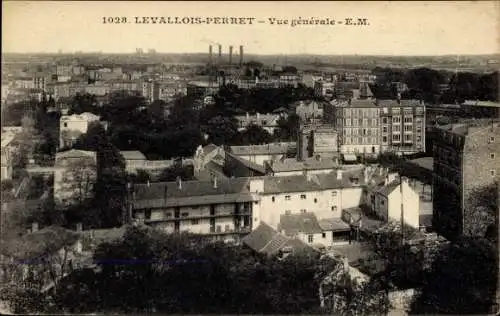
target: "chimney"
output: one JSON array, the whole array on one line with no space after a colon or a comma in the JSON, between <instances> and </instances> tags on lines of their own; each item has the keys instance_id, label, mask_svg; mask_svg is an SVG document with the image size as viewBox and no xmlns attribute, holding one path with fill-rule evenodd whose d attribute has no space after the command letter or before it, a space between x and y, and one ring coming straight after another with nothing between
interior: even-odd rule
<instances>
[{"instance_id":1,"label":"chimney","mask_svg":"<svg viewBox=\"0 0 500 316\"><path fill-rule=\"evenodd\" d=\"M151 184L149 180L147 182L147 187L151 187Z\"/></svg>"},{"instance_id":2,"label":"chimney","mask_svg":"<svg viewBox=\"0 0 500 316\"><path fill-rule=\"evenodd\" d=\"M260 118L260 115L257 111L256 116L257 120L261 119Z\"/></svg>"},{"instance_id":3,"label":"chimney","mask_svg":"<svg viewBox=\"0 0 500 316\"><path fill-rule=\"evenodd\" d=\"M249 113L247 111L246 113L246 118L249 119L250 117Z\"/></svg>"},{"instance_id":4,"label":"chimney","mask_svg":"<svg viewBox=\"0 0 500 316\"><path fill-rule=\"evenodd\" d=\"M343 170L339 169L337 169L337 180L342 180L343 178Z\"/></svg>"},{"instance_id":5,"label":"chimney","mask_svg":"<svg viewBox=\"0 0 500 316\"><path fill-rule=\"evenodd\" d=\"M240 49L239 58L239 66L241 67L243 63L244 49L245 48L241 45L240 44L239 51Z\"/></svg>"},{"instance_id":6,"label":"chimney","mask_svg":"<svg viewBox=\"0 0 500 316\"><path fill-rule=\"evenodd\" d=\"M182 190L182 179L179 175L176 179L177 187L179 190Z\"/></svg>"},{"instance_id":7,"label":"chimney","mask_svg":"<svg viewBox=\"0 0 500 316\"><path fill-rule=\"evenodd\" d=\"M217 188L218 187L217 178L215 175L213 178L213 188Z\"/></svg>"},{"instance_id":8,"label":"chimney","mask_svg":"<svg viewBox=\"0 0 500 316\"><path fill-rule=\"evenodd\" d=\"M211 45L209 45L209 65L212 65L213 51L213 46Z\"/></svg>"},{"instance_id":9,"label":"chimney","mask_svg":"<svg viewBox=\"0 0 500 316\"><path fill-rule=\"evenodd\" d=\"M233 46L229 46L229 65L232 65L232 60L233 50Z\"/></svg>"},{"instance_id":10,"label":"chimney","mask_svg":"<svg viewBox=\"0 0 500 316\"><path fill-rule=\"evenodd\" d=\"M81 222L80 222L76 224L76 231L78 232L82 232L83 230L83 226Z\"/></svg>"},{"instance_id":11,"label":"chimney","mask_svg":"<svg viewBox=\"0 0 500 316\"><path fill-rule=\"evenodd\" d=\"M38 222L34 222L33 221L32 226L31 232L35 232L38 231L39 227L39 226Z\"/></svg>"},{"instance_id":12,"label":"chimney","mask_svg":"<svg viewBox=\"0 0 500 316\"><path fill-rule=\"evenodd\" d=\"M222 56L222 45L219 44L218 47L218 65L220 65Z\"/></svg>"},{"instance_id":13,"label":"chimney","mask_svg":"<svg viewBox=\"0 0 500 316\"><path fill-rule=\"evenodd\" d=\"M368 180L369 176L369 171L368 167L365 167L364 170L364 180L365 184L368 183L369 179Z\"/></svg>"}]
</instances>

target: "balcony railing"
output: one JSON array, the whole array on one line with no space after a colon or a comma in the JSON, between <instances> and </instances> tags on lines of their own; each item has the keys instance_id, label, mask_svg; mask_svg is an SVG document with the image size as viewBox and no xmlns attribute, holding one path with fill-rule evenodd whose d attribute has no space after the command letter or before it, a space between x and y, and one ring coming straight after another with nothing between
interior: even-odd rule
<instances>
[{"instance_id":1,"label":"balcony railing","mask_svg":"<svg viewBox=\"0 0 500 316\"><path fill-rule=\"evenodd\" d=\"M164 222L170 221L189 220L209 219L216 218L232 217L239 216L250 216L253 214L250 212L242 212L240 213L227 213L223 214L205 215L187 216L169 217L157 218L143 219L145 223Z\"/></svg>"}]
</instances>

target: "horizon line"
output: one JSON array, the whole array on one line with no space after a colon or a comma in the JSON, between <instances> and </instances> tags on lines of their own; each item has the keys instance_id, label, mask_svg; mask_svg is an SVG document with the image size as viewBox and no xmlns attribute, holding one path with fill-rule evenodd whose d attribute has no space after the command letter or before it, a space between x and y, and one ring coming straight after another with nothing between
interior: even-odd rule
<instances>
[{"instance_id":1,"label":"horizon line","mask_svg":"<svg viewBox=\"0 0 500 316\"><path fill-rule=\"evenodd\" d=\"M320 57L337 56L339 57L344 56L369 57L435 57L458 56L493 56L500 57L500 53L492 53L451 53L429 54L410 55L402 54L380 54L376 53L370 54L344 53L243 53L247 56L322 56ZM36 54L57 55L93 54L131 55L139 55L137 56L146 55L189 55L208 54L208 52L201 51L199 52L168 52L156 51L151 54L145 49L141 55L134 51L120 52L98 51L66 51L62 50L61 52L57 51L53 51L47 52L48 51L26 52L2 52L1 55L15 54L20 55ZM239 56L239 53L233 53L233 56ZM221 55L230 55L226 52Z\"/></svg>"}]
</instances>

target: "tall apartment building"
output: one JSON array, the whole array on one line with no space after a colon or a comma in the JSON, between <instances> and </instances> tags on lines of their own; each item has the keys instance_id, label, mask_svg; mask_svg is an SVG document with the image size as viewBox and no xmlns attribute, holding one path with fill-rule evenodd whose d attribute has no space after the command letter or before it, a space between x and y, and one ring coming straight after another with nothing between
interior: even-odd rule
<instances>
[{"instance_id":1,"label":"tall apartment building","mask_svg":"<svg viewBox=\"0 0 500 316\"><path fill-rule=\"evenodd\" d=\"M484 208L488 203L481 196L488 187L493 185L498 179L498 174L500 170L500 128L498 122L478 121L435 127L435 137L433 150L434 162L433 193L433 225L439 234L451 238L462 235L476 235L479 221L483 216Z\"/></svg>"},{"instance_id":2,"label":"tall apartment building","mask_svg":"<svg viewBox=\"0 0 500 316\"><path fill-rule=\"evenodd\" d=\"M476 235L479 222L483 218L484 207L489 203L480 196L498 180L498 174L500 167L500 160L498 156L500 151L500 130L498 122L479 120L435 127L435 135L433 153L434 158L433 203L434 214L433 219L433 225L441 235L451 238L463 235Z\"/></svg>"},{"instance_id":3,"label":"tall apartment building","mask_svg":"<svg viewBox=\"0 0 500 316\"><path fill-rule=\"evenodd\" d=\"M425 151L425 105L419 101L411 100L372 100L368 99L362 100L349 100L343 101L335 101L326 106L324 112L325 120L336 126L339 134L340 153L345 154L368 155L376 156L383 152L394 152L408 154Z\"/></svg>"}]
</instances>

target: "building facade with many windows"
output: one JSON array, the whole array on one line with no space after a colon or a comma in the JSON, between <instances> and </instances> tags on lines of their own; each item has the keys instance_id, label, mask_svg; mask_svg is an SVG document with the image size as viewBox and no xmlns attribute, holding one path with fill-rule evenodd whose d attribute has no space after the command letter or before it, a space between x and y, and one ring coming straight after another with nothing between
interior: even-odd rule
<instances>
[{"instance_id":1,"label":"building facade with many windows","mask_svg":"<svg viewBox=\"0 0 500 316\"><path fill-rule=\"evenodd\" d=\"M498 122L478 121L472 121L459 124L452 124L440 127L436 127L433 154L434 159L433 196L433 225L438 233L450 238L462 235L477 235L478 231L478 225L483 225L479 222L483 219L488 220L488 210L484 208L491 199L484 195L497 180L500 169L500 130Z\"/></svg>"}]
</instances>

